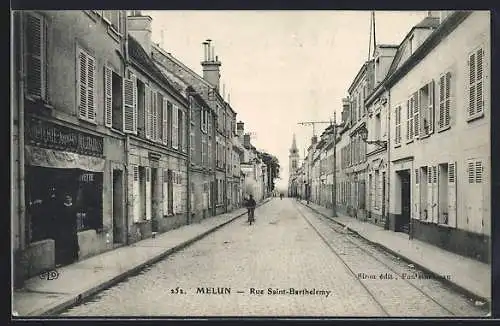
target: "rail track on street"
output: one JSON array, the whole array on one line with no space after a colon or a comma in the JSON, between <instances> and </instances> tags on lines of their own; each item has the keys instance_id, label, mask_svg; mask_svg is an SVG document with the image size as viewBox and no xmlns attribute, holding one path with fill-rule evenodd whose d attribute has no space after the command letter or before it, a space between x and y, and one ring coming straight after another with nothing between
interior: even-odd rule
<instances>
[{"instance_id":1,"label":"rail track on street","mask_svg":"<svg viewBox=\"0 0 500 326\"><path fill-rule=\"evenodd\" d=\"M429 315L438 317L447 316L484 316L486 312L475 306L471 300L448 289L439 279L433 278L404 263L397 257L369 243L358 235L349 231L334 220L316 212L306 206L299 205L294 202L295 207L299 213L313 229L354 278L361 284L368 294L387 316L411 316L412 312L428 311ZM307 216L308 214L319 217L317 221ZM307 214L302 210L307 209Z\"/></svg>"}]
</instances>

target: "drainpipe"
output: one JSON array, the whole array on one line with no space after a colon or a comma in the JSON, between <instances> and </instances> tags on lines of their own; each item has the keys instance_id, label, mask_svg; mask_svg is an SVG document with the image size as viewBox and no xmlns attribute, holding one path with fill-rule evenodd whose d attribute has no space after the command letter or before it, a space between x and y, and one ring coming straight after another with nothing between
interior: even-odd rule
<instances>
[{"instance_id":1,"label":"drainpipe","mask_svg":"<svg viewBox=\"0 0 500 326\"><path fill-rule=\"evenodd\" d=\"M384 90L387 95L387 126L386 124L387 132L387 172L387 190L388 195L386 197L386 210L384 220L384 229L388 231L390 227L389 225L390 217L389 219L390 211L390 193L391 191L390 186L391 164L390 160L391 142L390 143L391 135L391 123L390 125L391 117L391 112L390 89L389 91L384 84Z\"/></svg>"},{"instance_id":2,"label":"drainpipe","mask_svg":"<svg viewBox=\"0 0 500 326\"><path fill-rule=\"evenodd\" d=\"M128 179L130 174L129 171L130 167L129 160L130 136L128 133L126 134L124 151L125 157L125 174L124 178L125 182L124 192L124 196L126 204L124 210L126 218L125 219L125 245L129 244L129 217L133 211L130 208L128 201L129 195L129 187L128 189L129 180ZM123 74L126 78L126 73L128 62L128 24L126 10L124 20L125 20L124 27L124 38L123 47L124 45L123 54Z\"/></svg>"},{"instance_id":3,"label":"drainpipe","mask_svg":"<svg viewBox=\"0 0 500 326\"><path fill-rule=\"evenodd\" d=\"M24 48L23 17L23 13L19 12L19 32L20 34L19 49L21 56L21 60L19 60L19 69L18 110L18 144L19 166L18 164L19 171L18 175L19 199L18 205L19 223L19 246L20 250L24 250L26 246L26 227L25 190L25 159L24 152L25 142L24 131L25 127L24 114L24 99L25 83L24 85L25 78L24 61L25 57Z\"/></svg>"},{"instance_id":4,"label":"drainpipe","mask_svg":"<svg viewBox=\"0 0 500 326\"><path fill-rule=\"evenodd\" d=\"M228 138L226 132L227 122L225 117L224 121L224 127L223 125L224 134L224 138L225 138L224 142L226 146L224 148L224 176L225 180L223 189L224 191L224 210L226 214L228 211L228 202L227 198L228 184L228 178L227 171L228 167L227 146L228 145L227 140ZM226 113L227 105L224 105L224 118L225 116L226 118Z\"/></svg>"},{"instance_id":5,"label":"drainpipe","mask_svg":"<svg viewBox=\"0 0 500 326\"><path fill-rule=\"evenodd\" d=\"M186 136L187 154L187 197L186 195L187 201L187 225L191 224L191 209L192 211L191 202L191 185L190 181L191 159L191 140L190 136L191 132L191 120L193 100L191 92L188 92L188 106L187 123L188 127L186 128L187 138Z\"/></svg>"}]
</instances>

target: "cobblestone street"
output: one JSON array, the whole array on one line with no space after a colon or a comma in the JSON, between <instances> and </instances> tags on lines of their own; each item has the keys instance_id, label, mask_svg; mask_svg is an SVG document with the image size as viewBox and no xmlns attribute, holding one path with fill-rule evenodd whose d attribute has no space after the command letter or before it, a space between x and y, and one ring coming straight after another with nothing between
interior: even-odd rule
<instances>
[{"instance_id":1,"label":"cobblestone street","mask_svg":"<svg viewBox=\"0 0 500 326\"><path fill-rule=\"evenodd\" d=\"M255 210L256 224L249 226L246 221L246 217L242 217L190 246L109 289L102 292L90 300L63 313L62 316L284 316L482 316L487 313L464 297L453 292L435 279L401 280L401 274L413 275L418 272L392 256L370 245L339 227L290 199L275 199L266 205ZM380 274L389 276L380 280Z\"/></svg>"}]
</instances>

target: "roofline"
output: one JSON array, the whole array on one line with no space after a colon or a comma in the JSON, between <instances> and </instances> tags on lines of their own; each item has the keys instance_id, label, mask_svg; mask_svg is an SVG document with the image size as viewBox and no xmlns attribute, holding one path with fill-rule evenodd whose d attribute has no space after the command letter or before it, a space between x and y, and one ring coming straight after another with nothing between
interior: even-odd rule
<instances>
[{"instance_id":1,"label":"roofline","mask_svg":"<svg viewBox=\"0 0 500 326\"><path fill-rule=\"evenodd\" d=\"M351 91L352 93L354 87L357 83L361 77L361 76L366 70L369 62L373 61L371 60L367 60L369 61L365 61L359 70L353 81L348 89L348 93L351 94Z\"/></svg>"},{"instance_id":2,"label":"roofline","mask_svg":"<svg viewBox=\"0 0 500 326\"><path fill-rule=\"evenodd\" d=\"M391 87L403 77L442 41L442 39L452 33L460 23L466 19L473 11L457 11L446 17L448 18L430 34L427 38L405 62L395 71L391 74L386 76L382 82L375 89L365 102L365 105L369 105L383 92L380 90ZM405 38L403 42L407 39Z\"/></svg>"}]
</instances>

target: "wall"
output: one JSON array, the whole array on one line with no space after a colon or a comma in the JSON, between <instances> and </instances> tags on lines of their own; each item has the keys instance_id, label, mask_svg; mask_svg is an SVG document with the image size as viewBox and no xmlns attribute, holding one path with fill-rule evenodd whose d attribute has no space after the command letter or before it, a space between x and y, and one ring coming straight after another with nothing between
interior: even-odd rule
<instances>
[{"instance_id":1,"label":"wall","mask_svg":"<svg viewBox=\"0 0 500 326\"><path fill-rule=\"evenodd\" d=\"M402 143L400 147L391 149L391 161L414 155L413 168L451 162L456 162L457 176L457 191L456 195L457 209L456 229L490 236L490 193L489 180L491 156L490 151L490 79L490 21L488 12L474 12L465 20L400 81L391 88L391 109L393 113L395 107L404 103L412 93L433 79L435 83L435 100L439 99L438 84L440 74L450 70L452 75L451 94L451 127L440 132L437 123L437 112L434 127L434 133L423 139L417 139L410 143L406 144L406 105L403 105L402 116ZM471 122L467 122L468 97L468 53L481 44L485 44L484 69L484 116ZM466 160L470 158L482 158L484 165L482 192L482 215L484 226L478 226L479 222L472 220L481 218L481 213L468 216L466 207L468 183L467 179ZM399 205L396 184L391 182L390 197L395 199L390 206L390 212L397 214ZM391 142L393 145L395 132L394 119L391 118ZM415 186L414 173L412 169L412 193ZM484 240L474 246L483 246ZM461 240L472 239L471 235ZM392 171L391 180L396 176ZM429 224L420 228L428 229ZM435 101L435 111L439 107ZM421 233L427 232L415 230Z\"/></svg>"}]
</instances>

